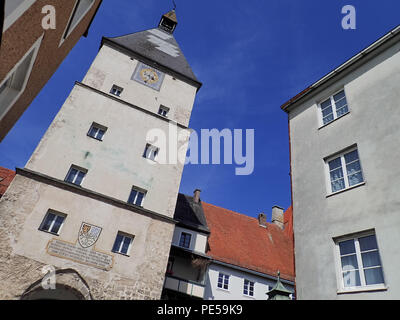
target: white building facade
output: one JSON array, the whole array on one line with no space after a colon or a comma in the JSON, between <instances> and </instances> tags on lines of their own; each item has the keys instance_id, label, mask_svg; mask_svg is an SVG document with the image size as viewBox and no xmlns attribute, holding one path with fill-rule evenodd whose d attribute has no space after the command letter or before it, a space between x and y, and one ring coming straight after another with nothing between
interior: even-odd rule
<instances>
[{"instance_id":1,"label":"white building facade","mask_svg":"<svg viewBox=\"0 0 400 320\"><path fill-rule=\"evenodd\" d=\"M400 28L398 27L297 96L283 106L289 117L291 152L291 172L293 192L293 205L297 299L400 299L400 277L398 271L400 234L398 230L400 224L398 187L400 183L400 170L397 164L400 136L397 129L400 118L399 106L400 78Z\"/></svg>"}]
</instances>

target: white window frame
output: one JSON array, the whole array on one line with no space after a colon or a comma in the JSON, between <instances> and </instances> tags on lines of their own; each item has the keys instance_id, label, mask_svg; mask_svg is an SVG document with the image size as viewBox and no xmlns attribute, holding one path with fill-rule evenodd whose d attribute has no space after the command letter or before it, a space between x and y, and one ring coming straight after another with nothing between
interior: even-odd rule
<instances>
[{"instance_id":1,"label":"white window frame","mask_svg":"<svg viewBox=\"0 0 400 320\"><path fill-rule=\"evenodd\" d=\"M107 130L107 127L101 125L97 123L93 122L87 134L87 136L94 139L99 141L103 141L105 135ZM93 128L97 130L94 136L90 135L90 133ZM98 138L99 132L100 130L103 131L103 136L100 138Z\"/></svg>"},{"instance_id":2,"label":"white window frame","mask_svg":"<svg viewBox=\"0 0 400 320\"><path fill-rule=\"evenodd\" d=\"M327 195L333 195L342 192L346 190L352 189L365 184L365 180L366 181L360 157L360 153L357 145L346 149L345 150L328 157L324 159L325 165L326 185ZM349 184L346 164L344 156L349 153L355 151L353 150L357 150L359 156L358 160L360 164L361 172L363 177L363 181L357 184L350 186ZM332 189L330 173L329 162L338 158L340 157L342 168L345 186L343 189L333 192Z\"/></svg>"},{"instance_id":3,"label":"white window frame","mask_svg":"<svg viewBox=\"0 0 400 320\"><path fill-rule=\"evenodd\" d=\"M229 291L230 281L231 275L225 274L227 273L220 272L218 273L217 284L217 289L225 291ZM229 287L225 288L224 287L225 279L226 277L228 278L228 282L227 286ZM219 286L219 280L221 274L222 276L222 287Z\"/></svg>"},{"instance_id":4,"label":"white window frame","mask_svg":"<svg viewBox=\"0 0 400 320\"><path fill-rule=\"evenodd\" d=\"M35 62L37 57L38 52L43 38L44 36L44 32L36 41L33 45L25 54L13 68L13 69L9 71L5 78L0 81L0 87L2 87L5 83L11 79L18 70L20 66L24 63L26 58L28 58L31 53L32 56L27 69L25 73L25 77L21 88L14 97L10 100L9 95L17 90L7 87L5 88L0 99L0 104L5 104L6 106L2 112L0 108L0 122L4 118L15 103L25 91L28 82Z\"/></svg>"},{"instance_id":5,"label":"white window frame","mask_svg":"<svg viewBox=\"0 0 400 320\"><path fill-rule=\"evenodd\" d=\"M134 186L133 185L129 194L128 200L128 203L134 205L141 207L143 207L143 204L147 194L147 191L141 188ZM137 193L133 201L133 203L131 202L129 202L129 199L132 193L132 191L136 191ZM142 193L143 195L142 200L140 204L137 204L135 203L138 197L139 193Z\"/></svg>"},{"instance_id":6,"label":"white window frame","mask_svg":"<svg viewBox=\"0 0 400 320\"><path fill-rule=\"evenodd\" d=\"M163 105L160 105L158 112L158 116L159 115L166 118L170 110L171 109Z\"/></svg>"},{"instance_id":7,"label":"white window frame","mask_svg":"<svg viewBox=\"0 0 400 320\"><path fill-rule=\"evenodd\" d=\"M63 33L60 41L59 46L60 47L64 42L73 32L83 19L88 13L96 2L96 0L89 0L92 1L92 2L79 19L75 24L73 27L71 24L73 19L76 13L79 3L83 0L75 0L75 4L71 13L70 17Z\"/></svg>"},{"instance_id":8,"label":"white window frame","mask_svg":"<svg viewBox=\"0 0 400 320\"><path fill-rule=\"evenodd\" d=\"M2 28L2 33L6 32L8 28L12 26L35 2L37 0L25 0L7 16L4 17L4 22ZM15 1L13 0L5 0L5 2L10 1Z\"/></svg>"},{"instance_id":9,"label":"white window frame","mask_svg":"<svg viewBox=\"0 0 400 320\"><path fill-rule=\"evenodd\" d=\"M160 150L161 149L149 143L147 143L144 150L143 157L148 160L155 161L156 163Z\"/></svg>"},{"instance_id":10,"label":"white window frame","mask_svg":"<svg viewBox=\"0 0 400 320\"><path fill-rule=\"evenodd\" d=\"M255 281L252 281L248 279L243 279L243 294L244 296L254 298L255 294ZM246 284L246 280L248 282L247 295L245 292ZM252 291L253 293L251 296L250 292ZM251 287L252 289L251 291L250 289Z\"/></svg>"},{"instance_id":11,"label":"white window frame","mask_svg":"<svg viewBox=\"0 0 400 320\"><path fill-rule=\"evenodd\" d=\"M67 174L65 178L65 180L68 184L69 183L73 184L77 186L81 186L83 183L87 175L88 171L87 169L75 165L71 165L70 169L69 169ZM73 177L73 181L67 181L67 179L69 176L72 170L77 170L78 172L74 178ZM77 184L75 183L77 179L78 175L79 171L80 172L84 173L84 178L83 176L82 180L80 184Z\"/></svg>"},{"instance_id":12,"label":"white window frame","mask_svg":"<svg viewBox=\"0 0 400 320\"><path fill-rule=\"evenodd\" d=\"M375 230L371 230L344 236L338 237L333 239L335 247L335 256L336 272L338 288L337 292L340 293L363 292L366 291L387 290L384 271L383 264L380 253L378 237L377 236ZM362 261L361 252L358 239L363 237L375 235L376 240L380 259L384 283L380 284L370 285L366 285L364 271L364 267ZM339 243L349 240L356 240L355 243L356 254L359 273L361 286L347 287L344 286L344 280L342 274L343 272L341 262L341 257Z\"/></svg>"},{"instance_id":13,"label":"white window frame","mask_svg":"<svg viewBox=\"0 0 400 320\"><path fill-rule=\"evenodd\" d=\"M39 227L39 230L43 232L49 233L54 235L58 235L60 234L66 219L67 215L63 213L58 212L53 210L48 210ZM63 218L63 222L61 224L59 229L57 233L49 231L53 228L57 217L61 217ZM50 213L51 214L55 215L55 219L52 222L48 230L44 229L44 225Z\"/></svg>"},{"instance_id":14,"label":"white window frame","mask_svg":"<svg viewBox=\"0 0 400 320\"><path fill-rule=\"evenodd\" d=\"M190 249L192 244L193 234L189 232L185 231L181 231L180 234L178 242L178 246L185 249ZM190 235L190 239L188 247L183 246L181 245L181 241L183 234L185 234Z\"/></svg>"},{"instance_id":15,"label":"white window frame","mask_svg":"<svg viewBox=\"0 0 400 320\"><path fill-rule=\"evenodd\" d=\"M117 97L121 97L121 95L124 89L123 88L116 85L113 85L110 91L110 95L111 93L112 95ZM117 94L113 92L114 90L117 91L119 91L119 94Z\"/></svg>"},{"instance_id":16,"label":"white window frame","mask_svg":"<svg viewBox=\"0 0 400 320\"><path fill-rule=\"evenodd\" d=\"M336 120L350 113L350 110L347 98L347 96L345 88L340 88L342 89L338 90L329 96L322 100L317 104L318 109L318 113L319 127L320 128L324 127L330 124ZM334 96L342 91L344 92L346 101L347 103L347 107L348 111L345 113L339 116L337 114L336 102L334 100ZM324 124L323 120L322 107L322 103L328 100L330 98L333 115L333 120Z\"/></svg>"},{"instance_id":17,"label":"white window frame","mask_svg":"<svg viewBox=\"0 0 400 320\"><path fill-rule=\"evenodd\" d=\"M117 239L118 235L122 236L123 238L119 247L118 250L112 250L114 249L110 250L114 253L120 254L122 255L129 256L135 236L119 231L118 231L117 235L115 238L113 246L114 248L115 243ZM121 251L124 243L125 238L131 239L130 240L130 242L126 253L125 253Z\"/></svg>"}]
</instances>

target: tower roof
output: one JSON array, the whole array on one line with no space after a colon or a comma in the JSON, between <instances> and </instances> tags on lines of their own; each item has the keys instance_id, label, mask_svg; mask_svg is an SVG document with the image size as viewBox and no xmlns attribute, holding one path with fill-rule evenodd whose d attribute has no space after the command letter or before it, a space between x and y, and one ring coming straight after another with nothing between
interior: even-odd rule
<instances>
[{"instance_id":1,"label":"tower roof","mask_svg":"<svg viewBox=\"0 0 400 320\"><path fill-rule=\"evenodd\" d=\"M107 37L103 37L102 43L108 43L116 45L121 48L127 50L145 63L146 63L162 70L168 72L168 71L181 80L188 80L198 88L202 85L196 77L191 68L177 42L172 32L168 32L163 28L160 21L160 26L156 28L112 38ZM174 11L170 11L161 18L167 17L170 20L176 22L176 16Z\"/></svg>"}]
</instances>

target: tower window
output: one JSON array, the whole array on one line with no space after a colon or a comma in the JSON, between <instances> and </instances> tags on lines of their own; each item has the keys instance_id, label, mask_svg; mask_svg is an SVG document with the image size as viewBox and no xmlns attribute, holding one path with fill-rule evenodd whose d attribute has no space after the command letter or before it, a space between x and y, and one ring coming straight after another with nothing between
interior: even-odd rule
<instances>
[{"instance_id":1,"label":"tower window","mask_svg":"<svg viewBox=\"0 0 400 320\"><path fill-rule=\"evenodd\" d=\"M110 93L116 96L120 97L121 94L123 90L124 89L118 86L114 85L113 86L110 92Z\"/></svg>"},{"instance_id":2,"label":"tower window","mask_svg":"<svg viewBox=\"0 0 400 320\"><path fill-rule=\"evenodd\" d=\"M89 130L88 134L87 135L95 139L102 141L103 139L103 137L107 129L107 128L96 123L93 123Z\"/></svg>"},{"instance_id":3,"label":"tower window","mask_svg":"<svg viewBox=\"0 0 400 320\"><path fill-rule=\"evenodd\" d=\"M167 117L167 115L170 109L169 108L162 105L159 108L158 114L162 116Z\"/></svg>"},{"instance_id":4,"label":"tower window","mask_svg":"<svg viewBox=\"0 0 400 320\"><path fill-rule=\"evenodd\" d=\"M113 246L112 251L113 252L125 255L128 255L134 238L134 236L125 234L121 232L118 232L118 233Z\"/></svg>"},{"instance_id":5,"label":"tower window","mask_svg":"<svg viewBox=\"0 0 400 320\"><path fill-rule=\"evenodd\" d=\"M155 161L156 158L159 152L159 148L156 147L150 144L146 144L145 150L143 156L145 158Z\"/></svg>"},{"instance_id":6,"label":"tower window","mask_svg":"<svg viewBox=\"0 0 400 320\"><path fill-rule=\"evenodd\" d=\"M52 211L49 211L46 215L39 228L39 230L46 232L47 232L58 235L60 232L62 226L66 217L66 215L60 213L56 213Z\"/></svg>"},{"instance_id":7,"label":"tower window","mask_svg":"<svg viewBox=\"0 0 400 320\"><path fill-rule=\"evenodd\" d=\"M138 187L133 187L131 191L131 193L128 200L128 203L133 204L138 206L142 206L144 197L145 197L146 193L146 191L142 189L136 188Z\"/></svg>"},{"instance_id":8,"label":"tower window","mask_svg":"<svg viewBox=\"0 0 400 320\"><path fill-rule=\"evenodd\" d=\"M81 185L83 180L87 173L87 170L82 168L79 168L75 166L71 166L71 167L66 177L65 181L79 186Z\"/></svg>"}]
</instances>

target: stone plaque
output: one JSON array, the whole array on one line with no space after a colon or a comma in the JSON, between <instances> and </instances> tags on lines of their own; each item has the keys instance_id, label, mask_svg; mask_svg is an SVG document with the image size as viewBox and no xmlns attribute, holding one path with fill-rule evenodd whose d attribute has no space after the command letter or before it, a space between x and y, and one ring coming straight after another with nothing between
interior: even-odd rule
<instances>
[{"instance_id":1,"label":"stone plaque","mask_svg":"<svg viewBox=\"0 0 400 320\"><path fill-rule=\"evenodd\" d=\"M110 270L113 265L113 256L105 253L100 252L94 249L84 248L79 245L71 243L57 239L52 239L48 244L47 249L47 253L54 256L71 260L80 263L95 267L101 269L106 270Z\"/></svg>"}]
</instances>

